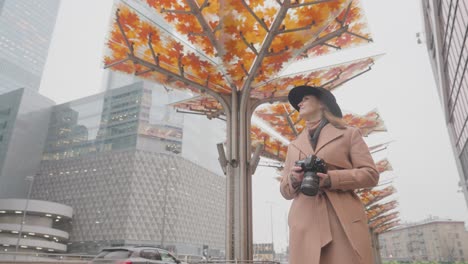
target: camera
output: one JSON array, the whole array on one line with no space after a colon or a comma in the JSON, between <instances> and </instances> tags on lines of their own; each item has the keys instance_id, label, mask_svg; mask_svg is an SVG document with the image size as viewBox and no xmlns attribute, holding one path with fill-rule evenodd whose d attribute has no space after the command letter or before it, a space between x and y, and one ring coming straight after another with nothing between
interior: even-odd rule
<instances>
[{"instance_id":1,"label":"camera","mask_svg":"<svg viewBox=\"0 0 468 264\"><path fill-rule=\"evenodd\" d=\"M315 196L318 192L320 179L317 175L317 173L327 173L327 166L324 160L314 155L311 155L302 160L296 161L295 165L301 167L304 172L304 177L300 187L301 192L309 196Z\"/></svg>"}]
</instances>

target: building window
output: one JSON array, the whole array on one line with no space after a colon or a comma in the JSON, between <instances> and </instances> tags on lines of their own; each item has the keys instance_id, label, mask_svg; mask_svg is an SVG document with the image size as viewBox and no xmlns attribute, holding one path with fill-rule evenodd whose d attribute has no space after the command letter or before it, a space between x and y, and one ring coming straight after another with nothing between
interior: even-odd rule
<instances>
[{"instance_id":1,"label":"building window","mask_svg":"<svg viewBox=\"0 0 468 264\"><path fill-rule=\"evenodd\" d=\"M466 179L468 176L468 144L465 143L464 149L463 150L460 156L460 159L463 171Z\"/></svg>"}]
</instances>

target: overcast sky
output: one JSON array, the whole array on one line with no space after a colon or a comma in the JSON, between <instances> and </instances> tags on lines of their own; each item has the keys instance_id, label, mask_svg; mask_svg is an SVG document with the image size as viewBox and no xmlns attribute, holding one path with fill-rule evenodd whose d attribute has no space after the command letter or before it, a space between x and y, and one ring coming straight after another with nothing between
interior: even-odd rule
<instances>
[{"instance_id":1,"label":"overcast sky","mask_svg":"<svg viewBox=\"0 0 468 264\"><path fill-rule=\"evenodd\" d=\"M374 159L388 158L392 164L394 171L383 174L383 178L395 177L394 185L397 189L397 194L393 196L399 200L400 218L404 221L422 221L430 215L468 222L468 210L458 186L459 178L429 61L425 44L417 44L416 33L423 31L423 21L421 16L420 1L416 0L407 1L403 0L363 0L363 5L375 43L366 46L336 53L330 56L302 62L298 65L292 65L286 72L294 72L305 67L312 68L343 62L361 57L384 53L370 72L346 84L335 92L339 103L344 110L360 114L364 114L374 109L378 109L387 125L388 132L369 136L366 140L370 145L393 140L389 148L377 154ZM102 61L105 39L109 25L113 0L62 0L55 31L52 41L41 86L40 92L59 103L68 101L99 92L102 86ZM287 228L286 219L290 203L282 198L279 192L278 182L273 178L277 176L275 169L260 166L253 178L254 220L254 242L270 242L272 235L270 222L273 221L273 234L276 250L284 249L287 243ZM273 217L269 218L271 208Z\"/></svg>"}]
</instances>

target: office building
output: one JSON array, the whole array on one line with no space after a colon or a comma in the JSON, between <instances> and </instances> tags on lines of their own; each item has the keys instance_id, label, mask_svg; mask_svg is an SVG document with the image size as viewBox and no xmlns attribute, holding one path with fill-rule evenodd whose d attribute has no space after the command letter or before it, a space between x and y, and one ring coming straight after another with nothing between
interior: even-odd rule
<instances>
[{"instance_id":1,"label":"office building","mask_svg":"<svg viewBox=\"0 0 468 264\"><path fill-rule=\"evenodd\" d=\"M75 253L96 253L101 247L129 245L150 245L164 247L179 254L201 255L204 247L208 247L212 255L223 255L225 236L224 232L225 218L225 178L215 171L185 158L183 152L197 146L196 142L185 142L184 116L165 104L179 95L175 93L168 93L163 89L149 89L143 81L53 107L40 168L33 190L32 198L57 202L72 206L74 210L73 229L71 233L69 251ZM210 134L204 129L205 137ZM197 149L201 153L207 150Z\"/></svg>"},{"instance_id":2,"label":"office building","mask_svg":"<svg viewBox=\"0 0 468 264\"><path fill-rule=\"evenodd\" d=\"M37 0L0 0L0 94L21 88L30 89L37 92L39 88L43 71L47 57L51 40L55 25L60 2L59 0L49 0L45 1Z\"/></svg>"},{"instance_id":3,"label":"office building","mask_svg":"<svg viewBox=\"0 0 468 264\"><path fill-rule=\"evenodd\" d=\"M0 198L27 198L28 189L29 183L25 180L29 176L34 176L38 171L44 147L44 143L46 138L51 108L55 103L51 100L35 92L28 89L23 88L0 95Z\"/></svg>"},{"instance_id":4,"label":"office building","mask_svg":"<svg viewBox=\"0 0 468 264\"><path fill-rule=\"evenodd\" d=\"M466 202L468 207L468 94L468 1L436 0L422 0L422 7L425 25L425 34L428 51L438 89L440 99L457 163L460 177L459 185L465 196ZM421 38L418 41L422 42Z\"/></svg>"}]
</instances>

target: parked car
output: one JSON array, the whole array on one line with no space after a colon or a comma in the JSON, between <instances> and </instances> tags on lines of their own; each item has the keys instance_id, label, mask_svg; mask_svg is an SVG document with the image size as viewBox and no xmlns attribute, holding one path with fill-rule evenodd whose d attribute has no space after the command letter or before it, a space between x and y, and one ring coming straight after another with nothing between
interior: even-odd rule
<instances>
[{"instance_id":1,"label":"parked car","mask_svg":"<svg viewBox=\"0 0 468 264\"><path fill-rule=\"evenodd\" d=\"M150 264L154 263L161 264L185 264L179 260L166 250L154 247L132 246L128 246L126 247L115 247L102 249L100 252L89 264Z\"/></svg>"},{"instance_id":2,"label":"parked car","mask_svg":"<svg viewBox=\"0 0 468 264\"><path fill-rule=\"evenodd\" d=\"M197 262L201 262L205 260L206 260L203 256L195 255L191 255L181 254L177 256L179 260L181 260L188 263Z\"/></svg>"}]
</instances>

